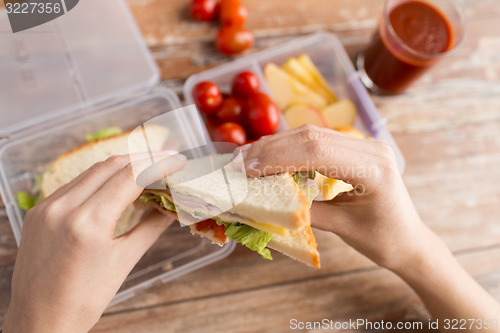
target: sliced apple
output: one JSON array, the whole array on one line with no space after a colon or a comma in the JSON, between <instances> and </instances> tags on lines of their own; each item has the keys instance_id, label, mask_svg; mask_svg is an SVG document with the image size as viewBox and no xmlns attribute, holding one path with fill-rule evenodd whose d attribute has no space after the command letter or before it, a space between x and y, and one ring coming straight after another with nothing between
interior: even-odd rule
<instances>
[{"instance_id":1,"label":"sliced apple","mask_svg":"<svg viewBox=\"0 0 500 333\"><path fill-rule=\"evenodd\" d=\"M273 63L270 63L265 66L264 71L265 76L273 96L273 98L279 108L283 110L295 103L305 103L319 109L323 108L327 105L327 101L321 96L306 86Z\"/></svg>"},{"instance_id":2,"label":"sliced apple","mask_svg":"<svg viewBox=\"0 0 500 333\"><path fill-rule=\"evenodd\" d=\"M333 129L345 127L353 125L357 116L357 112L355 104L349 99L346 99L335 103L328 106L322 110L322 114L326 121L328 127Z\"/></svg>"},{"instance_id":3,"label":"sliced apple","mask_svg":"<svg viewBox=\"0 0 500 333\"><path fill-rule=\"evenodd\" d=\"M347 126L345 127L337 128L336 130L344 134L351 135L349 136L355 137L361 139L366 139L366 137L363 132L359 131L359 130L354 128L351 126Z\"/></svg>"},{"instance_id":4,"label":"sliced apple","mask_svg":"<svg viewBox=\"0 0 500 333\"><path fill-rule=\"evenodd\" d=\"M303 68L310 72L314 79L319 85L323 87L323 90L327 92L330 96L332 102L338 101L338 99L325 79L321 73L317 68L314 63L311 59L307 54L302 54L304 55L299 56L297 60L301 64Z\"/></svg>"},{"instance_id":5,"label":"sliced apple","mask_svg":"<svg viewBox=\"0 0 500 333\"><path fill-rule=\"evenodd\" d=\"M352 191L354 189L352 185L344 182L345 181L338 180L323 176L321 173L316 172L315 181L319 188L321 196L319 199L326 201L331 200L341 193Z\"/></svg>"},{"instance_id":6,"label":"sliced apple","mask_svg":"<svg viewBox=\"0 0 500 333\"><path fill-rule=\"evenodd\" d=\"M320 111L313 107L307 104L303 103L296 103L284 110L284 116L287 123L291 129L299 127L305 124L312 124L317 126L326 127L326 123Z\"/></svg>"},{"instance_id":7,"label":"sliced apple","mask_svg":"<svg viewBox=\"0 0 500 333\"><path fill-rule=\"evenodd\" d=\"M306 68L302 66L296 58L289 58L285 64L281 66L282 69L305 85L307 86L327 100L328 103L332 103L336 101L336 99L332 97L332 93L328 91L324 90L321 84L317 81L312 73Z\"/></svg>"}]
</instances>

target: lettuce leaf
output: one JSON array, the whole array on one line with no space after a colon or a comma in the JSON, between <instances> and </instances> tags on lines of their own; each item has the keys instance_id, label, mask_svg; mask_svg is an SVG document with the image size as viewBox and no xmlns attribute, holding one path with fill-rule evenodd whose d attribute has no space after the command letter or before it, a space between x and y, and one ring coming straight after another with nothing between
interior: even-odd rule
<instances>
[{"instance_id":1,"label":"lettuce leaf","mask_svg":"<svg viewBox=\"0 0 500 333\"><path fill-rule=\"evenodd\" d=\"M273 234L256 229L247 225L242 224L238 223L224 223L225 229L225 233L226 237L230 238L252 250L262 255L263 259L273 260L270 250L266 248L267 245L272 238Z\"/></svg>"},{"instance_id":2,"label":"lettuce leaf","mask_svg":"<svg viewBox=\"0 0 500 333\"><path fill-rule=\"evenodd\" d=\"M36 205L36 197L34 197L30 196L27 192L23 191L19 191L18 193L17 191L17 199L19 207L24 210L27 211Z\"/></svg>"},{"instance_id":3,"label":"lettuce leaf","mask_svg":"<svg viewBox=\"0 0 500 333\"><path fill-rule=\"evenodd\" d=\"M142 194L139 198L139 200L145 203L147 203L151 201L153 201L157 203L162 207L171 211L176 211L176 208L174 204L169 200L166 197L157 195L150 193L145 193L147 194Z\"/></svg>"},{"instance_id":4,"label":"lettuce leaf","mask_svg":"<svg viewBox=\"0 0 500 333\"><path fill-rule=\"evenodd\" d=\"M85 137L87 141L91 141L96 140L107 138L114 136L123 132L121 128L117 127L110 127L105 129L104 129L92 134L87 134Z\"/></svg>"},{"instance_id":5,"label":"lettuce leaf","mask_svg":"<svg viewBox=\"0 0 500 333\"><path fill-rule=\"evenodd\" d=\"M296 183L300 186L302 186L310 179L314 180L316 175L316 172L314 171L302 171L298 172L294 172L294 176L293 176Z\"/></svg>"},{"instance_id":6,"label":"lettuce leaf","mask_svg":"<svg viewBox=\"0 0 500 333\"><path fill-rule=\"evenodd\" d=\"M303 171L299 172L294 172L294 179L297 184L304 195L310 207L311 207L313 201L320 193L319 189L316 183L309 181L315 179L316 175L315 171Z\"/></svg>"},{"instance_id":7,"label":"lettuce leaf","mask_svg":"<svg viewBox=\"0 0 500 333\"><path fill-rule=\"evenodd\" d=\"M262 257L269 260L273 260L271 253L266 247L273 236L273 234L259 230L244 224L236 223L227 223L217 217L211 217L220 225L225 225L225 233L226 237L230 238L252 250L262 255ZM139 200L145 203L152 201L159 203L163 207L172 211L177 211L180 209L164 196L148 193L147 193L140 196Z\"/></svg>"}]
</instances>

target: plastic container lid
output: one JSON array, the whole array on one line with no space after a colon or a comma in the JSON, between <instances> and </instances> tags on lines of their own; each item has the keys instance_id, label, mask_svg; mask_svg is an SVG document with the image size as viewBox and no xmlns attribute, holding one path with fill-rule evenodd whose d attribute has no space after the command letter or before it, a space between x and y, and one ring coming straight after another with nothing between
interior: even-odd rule
<instances>
[{"instance_id":1,"label":"plastic container lid","mask_svg":"<svg viewBox=\"0 0 500 333\"><path fill-rule=\"evenodd\" d=\"M0 102L1 106L0 129L0 137L12 136L23 130L71 112L76 112L131 93L147 90L159 81L158 70L126 5L120 0L83 0L73 9L57 19L37 27L22 32L12 33L6 11L0 11L0 72L2 76L0 83Z\"/></svg>"}]
</instances>

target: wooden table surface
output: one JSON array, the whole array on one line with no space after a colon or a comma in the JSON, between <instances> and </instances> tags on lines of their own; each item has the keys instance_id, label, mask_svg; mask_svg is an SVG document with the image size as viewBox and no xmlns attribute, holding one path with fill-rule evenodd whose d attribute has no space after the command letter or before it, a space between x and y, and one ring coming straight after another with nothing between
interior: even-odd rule
<instances>
[{"instance_id":1,"label":"wooden table surface","mask_svg":"<svg viewBox=\"0 0 500 333\"><path fill-rule=\"evenodd\" d=\"M500 7L497 0L463 0L469 27L467 39L461 49L430 72L406 94L393 97L373 97L381 115L388 120L388 126L408 162L404 179L422 219L442 237L469 272L500 301ZM98 332L288 332L290 320L311 321L327 318L337 321L362 318L374 321L427 321L429 315L415 293L395 275L378 267L339 240L335 235L317 232L323 268L318 270L308 268L278 254L273 262L267 262L240 246L228 258L163 285L157 286L129 300L108 309L93 331ZM381 13L383 0L244 0L250 12L248 25L257 37L254 52L290 39L323 29L338 35L352 57L367 43ZM180 93L186 76L230 60L215 53L213 42L217 29L215 25L193 22L187 18L187 0L127 0L162 72L163 84ZM10 293L10 281L16 254L16 246L4 209L0 208L0 323L5 313Z\"/></svg>"}]
</instances>

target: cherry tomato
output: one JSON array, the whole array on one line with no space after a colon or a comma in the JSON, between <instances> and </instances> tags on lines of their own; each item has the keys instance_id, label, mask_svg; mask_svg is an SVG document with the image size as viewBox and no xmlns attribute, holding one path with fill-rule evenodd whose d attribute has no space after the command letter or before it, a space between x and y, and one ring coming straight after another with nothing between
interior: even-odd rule
<instances>
[{"instance_id":1,"label":"cherry tomato","mask_svg":"<svg viewBox=\"0 0 500 333\"><path fill-rule=\"evenodd\" d=\"M220 53L227 55L231 55L238 54L244 51L252 46L254 42L254 37L252 33L242 27L238 26L225 26L219 30L216 39L216 46Z\"/></svg>"},{"instance_id":2,"label":"cherry tomato","mask_svg":"<svg viewBox=\"0 0 500 333\"><path fill-rule=\"evenodd\" d=\"M252 133L261 136L273 134L280 122L280 113L279 109L270 97L264 93L260 92L256 92L248 99L245 111L247 123Z\"/></svg>"},{"instance_id":3,"label":"cherry tomato","mask_svg":"<svg viewBox=\"0 0 500 333\"><path fill-rule=\"evenodd\" d=\"M260 87L260 83L259 79L255 73L249 71L245 71L237 75L234 79L232 85L232 95L239 98L246 99L250 97L254 93L259 91Z\"/></svg>"},{"instance_id":4,"label":"cherry tomato","mask_svg":"<svg viewBox=\"0 0 500 333\"><path fill-rule=\"evenodd\" d=\"M196 224L196 230L203 232L205 232L211 229L212 227L212 221L214 220L208 219L207 220L201 221L197 223Z\"/></svg>"},{"instance_id":5,"label":"cherry tomato","mask_svg":"<svg viewBox=\"0 0 500 333\"><path fill-rule=\"evenodd\" d=\"M190 6L190 14L193 19L200 21L210 21L214 19L216 12L217 0L192 0Z\"/></svg>"},{"instance_id":6,"label":"cherry tomato","mask_svg":"<svg viewBox=\"0 0 500 333\"><path fill-rule=\"evenodd\" d=\"M247 139L246 133L244 129L241 125L234 123L229 122L221 125L216 128L213 134L213 138L215 142L230 142L241 146L245 144Z\"/></svg>"},{"instance_id":7,"label":"cherry tomato","mask_svg":"<svg viewBox=\"0 0 500 333\"><path fill-rule=\"evenodd\" d=\"M228 122L232 122L241 124L243 121L243 101L232 97L230 98L224 99L220 107L215 114L219 122L223 123Z\"/></svg>"},{"instance_id":8,"label":"cherry tomato","mask_svg":"<svg viewBox=\"0 0 500 333\"><path fill-rule=\"evenodd\" d=\"M224 243L228 240L227 239L225 235L225 226L223 225L218 225L217 222L211 219L209 219L196 223L196 230L203 232L208 232L209 230L213 230L214 236L220 241Z\"/></svg>"},{"instance_id":9,"label":"cherry tomato","mask_svg":"<svg viewBox=\"0 0 500 333\"><path fill-rule=\"evenodd\" d=\"M214 19L215 20L219 21L220 19L221 8L221 4L219 0L217 0L217 3L215 8Z\"/></svg>"},{"instance_id":10,"label":"cherry tomato","mask_svg":"<svg viewBox=\"0 0 500 333\"><path fill-rule=\"evenodd\" d=\"M193 96L196 106L203 112L208 115L214 113L220 106L222 102L222 95L219 88L215 83L208 81L204 81L199 83L194 87L193 92Z\"/></svg>"},{"instance_id":11,"label":"cherry tomato","mask_svg":"<svg viewBox=\"0 0 500 333\"><path fill-rule=\"evenodd\" d=\"M223 225L219 225L215 222L212 227L214 233L214 237L215 237L223 243L224 243L227 241L227 237L225 235L225 226Z\"/></svg>"},{"instance_id":12,"label":"cherry tomato","mask_svg":"<svg viewBox=\"0 0 500 333\"><path fill-rule=\"evenodd\" d=\"M245 23L248 15L248 12L246 8L243 3L238 0L221 0L219 21L224 25L237 25L241 26Z\"/></svg>"}]
</instances>

